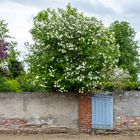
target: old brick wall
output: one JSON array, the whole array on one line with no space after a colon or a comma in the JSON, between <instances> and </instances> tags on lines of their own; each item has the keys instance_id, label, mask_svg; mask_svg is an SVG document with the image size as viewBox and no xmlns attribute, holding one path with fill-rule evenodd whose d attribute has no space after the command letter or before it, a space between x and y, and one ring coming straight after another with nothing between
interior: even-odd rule
<instances>
[{"instance_id":1,"label":"old brick wall","mask_svg":"<svg viewBox=\"0 0 140 140\"><path fill-rule=\"evenodd\" d=\"M0 93L0 128L15 128L35 126L40 127L58 127L75 128L79 128L83 132L90 132L92 128L92 94L80 94L78 95L74 93L68 93L64 94L58 93L24 93L20 94L14 93ZM128 92L123 92L113 93L114 101L114 128L121 130L136 129L140 129L140 92L135 92L132 91Z\"/></svg>"},{"instance_id":2,"label":"old brick wall","mask_svg":"<svg viewBox=\"0 0 140 140\"><path fill-rule=\"evenodd\" d=\"M114 129L123 130L140 130L140 92L136 91L130 91L128 92L117 92L109 93L110 94L112 94L114 99L113 107L114 121ZM80 130L86 132L90 132L92 128L92 98L91 100L92 95L90 94L80 94L79 97L79 126ZM104 93L104 95L108 95L109 94L108 93Z\"/></svg>"},{"instance_id":3,"label":"old brick wall","mask_svg":"<svg viewBox=\"0 0 140 140\"><path fill-rule=\"evenodd\" d=\"M32 127L59 127L74 128L78 128L79 113L78 112L78 96L74 93L68 93L64 94L60 93L0 93L0 128L11 128Z\"/></svg>"},{"instance_id":4,"label":"old brick wall","mask_svg":"<svg viewBox=\"0 0 140 140\"><path fill-rule=\"evenodd\" d=\"M121 130L131 130L140 129L140 92L132 91L128 92L121 92L115 93L114 98L114 120L115 128Z\"/></svg>"},{"instance_id":5,"label":"old brick wall","mask_svg":"<svg viewBox=\"0 0 140 140\"><path fill-rule=\"evenodd\" d=\"M92 127L92 106L91 95L89 94L79 94L79 127L82 132L90 132Z\"/></svg>"}]
</instances>

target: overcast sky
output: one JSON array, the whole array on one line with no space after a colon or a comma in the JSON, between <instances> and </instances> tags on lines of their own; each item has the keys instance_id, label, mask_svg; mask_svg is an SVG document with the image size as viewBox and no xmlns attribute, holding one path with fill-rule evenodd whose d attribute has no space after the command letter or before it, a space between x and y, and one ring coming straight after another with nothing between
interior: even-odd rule
<instances>
[{"instance_id":1,"label":"overcast sky","mask_svg":"<svg viewBox=\"0 0 140 140\"><path fill-rule=\"evenodd\" d=\"M32 40L29 31L31 29L33 21L33 17L41 10L48 8L57 8L57 7L61 8L65 8L68 3L70 2L73 8L74 7L78 9L78 10L83 11L86 15L90 16L94 16L103 21L103 23L107 26L109 26L112 22L116 20L123 21L128 21L135 30L137 32L137 36L136 39L140 41L140 0L0 0L0 19L3 19L8 23L8 27L10 31L10 35L16 38L16 39L18 43L18 49L22 51L23 52L25 52L24 43L25 42L31 42Z\"/></svg>"}]
</instances>

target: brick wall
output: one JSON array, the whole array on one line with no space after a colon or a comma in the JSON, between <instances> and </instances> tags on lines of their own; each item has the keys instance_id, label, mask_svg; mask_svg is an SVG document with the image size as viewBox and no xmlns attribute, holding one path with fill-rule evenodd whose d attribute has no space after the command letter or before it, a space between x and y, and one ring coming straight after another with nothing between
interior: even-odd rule
<instances>
[{"instance_id":1,"label":"brick wall","mask_svg":"<svg viewBox=\"0 0 140 140\"><path fill-rule=\"evenodd\" d=\"M25 126L27 123L27 121L23 119L2 119L4 120L0 120L0 128L17 128Z\"/></svg>"},{"instance_id":2,"label":"brick wall","mask_svg":"<svg viewBox=\"0 0 140 140\"><path fill-rule=\"evenodd\" d=\"M67 94L53 93L46 94L40 93L25 93L21 94L11 93L0 93L0 129L3 128L8 128L13 129L17 128L32 127L38 128L55 127L77 128L80 128L81 132L89 132L91 131L92 123L92 108L91 95L89 94L79 94L79 96L76 95L78 94L72 93Z\"/></svg>"},{"instance_id":3,"label":"brick wall","mask_svg":"<svg viewBox=\"0 0 140 140\"><path fill-rule=\"evenodd\" d=\"M73 94L69 93L70 94L51 93L47 94L35 93L25 93L21 94L11 93L0 93L0 129L5 127L6 128L16 128L24 126L35 125L43 127L58 127L75 128L79 128L81 132L90 132L92 129L92 101L91 94L81 94L80 93L78 97L77 94ZM140 129L140 92L134 92L130 91L130 92L117 93L113 93L114 103L114 128L119 130L134 129Z\"/></svg>"},{"instance_id":4,"label":"brick wall","mask_svg":"<svg viewBox=\"0 0 140 140\"><path fill-rule=\"evenodd\" d=\"M134 129L138 130L139 129L140 131L140 117L126 116L117 116L115 122L115 128L121 130L136 130Z\"/></svg>"},{"instance_id":5,"label":"brick wall","mask_svg":"<svg viewBox=\"0 0 140 140\"><path fill-rule=\"evenodd\" d=\"M119 92L113 93L114 103L114 111L113 109L114 115L114 129L125 130L140 130L140 92L136 91L132 91L128 92ZM89 94L80 94L79 97L79 127L82 132L90 132L92 128L92 102L91 95Z\"/></svg>"},{"instance_id":6,"label":"brick wall","mask_svg":"<svg viewBox=\"0 0 140 140\"><path fill-rule=\"evenodd\" d=\"M124 130L133 130L138 129L136 130L140 129L140 92L138 91L130 91L128 92L121 92L115 93L114 98L114 119L115 129Z\"/></svg>"},{"instance_id":7,"label":"brick wall","mask_svg":"<svg viewBox=\"0 0 140 140\"><path fill-rule=\"evenodd\" d=\"M85 132L90 132L92 127L92 106L91 95L89 94L80 94L79 97L79 125L80 131Z\"/></svg>"}]
</instances>

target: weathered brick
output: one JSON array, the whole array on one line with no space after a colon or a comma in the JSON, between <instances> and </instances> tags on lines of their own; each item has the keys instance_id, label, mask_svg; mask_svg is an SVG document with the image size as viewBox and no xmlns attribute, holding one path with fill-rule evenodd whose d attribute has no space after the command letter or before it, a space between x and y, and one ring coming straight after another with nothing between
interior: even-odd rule
<instances>
[{"instance_id":1,"label":"weathered brick","mask_svg":"<svg viewBox=\"0 0 140 140\"><path fill-rule=\"evenodd\" d=\"M116 124L115 128L120 129L139 129L140 127L140 117L128 116L117 116L115 120L115 124Z\"/></svg>"},{"instance_id":2,"label":"weathered brick","mask_svg":"<svg viewBox=\"0 0 140 140\"><path fill-rule=\"evenodd\" d=\"M13 127L16 126L14 127L21 126L27 123L27 121L26 120L18 119L2 119L4 120L0 120L0 127L4 128L5 126L5 128L9 127Z\"/></svg>"},{"instance_id":3,"label":"weathered brick","mask_svg":"<svg viewBox=\"0 0 140 140\"><path fill-rule=\"evenodd\" d=\"M92 125L92 110L91 95L89 94L80 94L79 97L79 127L81 131L87 132L91 131Z\"/></svg>"}]
</instances>

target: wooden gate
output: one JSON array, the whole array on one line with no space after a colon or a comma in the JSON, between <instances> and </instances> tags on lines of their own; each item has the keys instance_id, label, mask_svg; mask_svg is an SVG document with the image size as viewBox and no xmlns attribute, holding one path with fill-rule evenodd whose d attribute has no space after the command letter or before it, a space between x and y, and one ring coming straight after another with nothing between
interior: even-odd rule
<instances>
[{"instance_id":1,"label":"wooden gate","mask_svg":"<svg viewBox=\"0 0 140 140\"><path fill-rule=\"evenodd\" d=\"M111 96L92 96L92 128L99 129L113 129L113 97Z\"/></svg>"}]
</instances>

